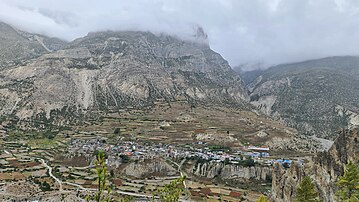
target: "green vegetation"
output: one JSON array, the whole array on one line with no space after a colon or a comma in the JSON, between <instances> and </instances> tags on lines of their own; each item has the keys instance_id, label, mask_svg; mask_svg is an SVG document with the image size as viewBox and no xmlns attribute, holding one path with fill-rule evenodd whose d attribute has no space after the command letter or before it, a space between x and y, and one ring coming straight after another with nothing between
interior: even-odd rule
<instances>
[{"instance_id":1,"label":"green vegetation","mask_svg":"<svg viewBox=\"0 0 359 202\"><path fill-rule=\"evenodd\" d=\"M39 187L43 192L50 191L52 190L50 186L50 184L45 181L44 181L41 183L37 178L36 180L35 178L34 183L39 185Z\"/></svg>"},{"instance_id":2,"label":"green vegetation","mask_svg":"<svg viewBox=\"0 0 359 202\"><path fill-rule=\"evenodd\" d=\"M105 163L106 155L104 151L100 150L95 152L96 156L96 160L95 163L96 167L95 171L97 175L98 181L98 189L97 193L93 196L87 196L85 201L108 202L113 200L110 195L112 190L107 186L107 182L109 177L108 171ZM153 201L158 200L155 198L158 198L160 202L175 202L179 201L180 195L184 192L183 183L186 177L185 176L172 181L168 184L163 187L165 188L159 188L153 195ZM133 201L133 197L126 197L120 200L122 202L128 202Z\"/></svg>"},{"instance_id":3,"label":"green vegetation","mask_svg":"<svg viewBox=\"0 0 359 202\"><path fill-rule=\"evenodd\" d=\"M179 201L179 199L180 195L184 192L183 183L186 177L185 176L180 178L179 178L170 182L170 184L165 185L165 187L161 189L159 189L155 192L153 197L153 201L155 201L155 197L158 197L160 202L175 202Z\"/></svg>"},{"instance_id":4,"label":"green vegetation","mask_svg":"<svg viewBox=\"0 0 359 202\"><path fill-rule=\"evenodd\" d=\"M57 134L56 132L48 131L28 131L26 132L18 130L14 130L10 132L9 133L5 140L8 141L14 141L12 142L22 141L23 143L28 145L32 147L43 148L50 148L56 145L59 138L56 136Z\"/></svg>"},{"instance_id":5,"label":"green vegetation","mask_svg":"<svg viewBox=\"0 0 359 202\"><path fill-rule=\"evenodd\" d=\"M240 161L238 161L239 165L245 166L246 167L250 167L255 165L255 162L252 158L248 158L248 159Z\"/></svg>"},{"instance_id":6,"label":"green vegetation","mask_svg":"<svg viewBox=\"0 0 359 202\"><path fill-rule=\"evenodd\" d=\"M47 139L43 138L45 139L36 139L30 140L28 141L28 145L32 147L45 148L50 148L56 144L56 140L51 139Z\"/></svg>"},{"instance_id":7,"label":"green vegetation","mask_svg":"<svg viewBox=\"0 0 359 202\"><path fill-rule=\"evenodd\" d=\"M121 134L121 129L120 128L116 128L114 131L114 134L118 135Z\"/></svg>"},{"instance_id":8,"label":"green vegetation","mask_svg":"<svg viewBox=\"0 0 359 202\"><path fill-rule=\"evenodd\" d=\"M128 163L129 163L131 159L127 156L125 155L120 155L121 160L122 158L122 163L125 163L123 164Z\"/></svg>"},{"instance_id":9,"label":"green vegetation","mask_svg":"<svg viewBox=\"0 0 359 202\"><path fill-rule=\"evenodd\" d=\"M296 198L296 202L317 202L321 201L318 199L318 193L315 189L315 186L309 176L305 176L301 182L300 183L298 188L297 189Z\"/></svg>"},{"instance_id":10,"label":"green vegetation","mask_svg":"<svg viewBox=\"0 0 359 202\"><path fill-rule=\"evenodd\" d=\"M255 201L258 202L269 202L268 198L266 196L262 195Z\"/></svg>"},{"instance_id":11,"label":"green vegetation","mask_svg":"<svg viewBox=\"0 0 359 202\"><path fill-rule=\"evenodd\" d=\"M266 176L266 182L268 183L272 183L272 181L273 179L271 174L267 175Z\"/></svg>"},{"instance_id":12,"label":"green vegetation","mask_svg":"<svg viewBox=\"0 0 359 202\"><path fill-rule=\"evenodd\" d=\"M105 163L105 152L101 150L97 152L96 160L95 163L96 167L95 171L97 175L98 179L98 190L92 199L89 195L86 199L87 201L92 200L99 202L107 202L111 201L110 192L111 194L111 187L110 189L107 185L108 172L107 174L107 167ZM106 190L108 192L105 194Z\"/></svg>"},{"instance_id":13,"label":"green vegetation","mask_svg":"<svg viewBox=\"0 0 359 202\"><path fill-rule=\"evenodd\" d=\"M51 140L55 138L57 134L56 132L48 131L28 131L26 132L18 130L15 130L11 131L6 139L6 141L13 141L22 140L41 139L51 139Z\"/></svg>"},{"instance_id":14,"label":"green vegetation","mask_svg":"<svg viewBox=\"0 0 359 202\"><path fill-rule=\"evenodd\" d=\"M347 201L349 202L354 201L358 201L359 197L359 171L358 166L354 163L350 161L345 167L345 168L343 176L339 177L339 179L337 183L336 183L339 189L336 194L340 200L341 201Z\"/></svg>"}]
</instances>

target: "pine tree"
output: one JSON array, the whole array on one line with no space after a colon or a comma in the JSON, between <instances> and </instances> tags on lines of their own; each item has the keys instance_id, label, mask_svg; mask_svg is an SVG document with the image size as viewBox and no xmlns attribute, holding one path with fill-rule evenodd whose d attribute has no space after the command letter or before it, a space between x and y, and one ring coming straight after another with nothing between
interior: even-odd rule
<instances>
[{"instance_id":1,"label":"pine tree","mask_svg":"<svg viewBox=\"0 0 359 202\"><path fill-rule=\"evenodd\" d=\"M338 194L337 195L341 201L358 201L359 195L359 170L357 165L350 161L345 167L344 173L343 176L339 177L339 181L336 183L339 189L336 194Z\"/></svg>"},{"instance_id":2,"label":"pine tree","mask_svg":"<svg viewBox=\"0 0 359 202\"><path fill-rule=\"evenodd\" d=\"M269 202L268 198L266 196L262 195L255 201L258 202Z\"/></svg>"},{"instance_id":3,"label":"pine tree","mask_svg":"<svg viewBox=\"0 0 359 202\"><path fill-rule=\"evenodd\" d=\"M318 202L321 200L318 200L318 194L315 189L315 186L309 176L307 176L303 178L303 179L300 183L297 189L296 196L296 202Z\"/></svg>"}]
</instances>

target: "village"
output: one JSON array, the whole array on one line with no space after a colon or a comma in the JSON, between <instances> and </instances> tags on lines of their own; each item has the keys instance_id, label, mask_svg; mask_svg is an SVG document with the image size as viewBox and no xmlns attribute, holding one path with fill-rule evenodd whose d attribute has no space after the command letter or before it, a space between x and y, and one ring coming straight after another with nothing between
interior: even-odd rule
<instances>
[{"instance_id":1,"label":"village","mask_svg":"<svg viewBox=\"0 0 359 202\"><path fill-rule=\"evenodd\" d=\"M182 161L195 159L202 161L213 162L246 166L261 165L271 166L276 162L290 165L291 159L272 159L270 155L270 148L263 146L245 146L240 150L224 146L213 145L200 141L189 144L178 145L118 139L114 141L102 136L82 135L66 138L62 138L44 145L38 143L33 145L14 141L3 142L0 158L1 165L0 186L0 193L5 200L9 193L24 197L32 197L31 193L36 190L46 193L57 190L61 191L70 190L76 191L83 195L96 188L96 174L92 171L97 150L104 150L107 156L106 163L109 168L117 168L132 162L142 162L154 159L163 159L175 168L173 175L168 176L148 177L144 179L137 179L130 177L121 176L111 173L111 184L120 196L149 197L159 186L163 186L184 173L179 165ZM216 185L204 184L188 177L187 182L192 195L204 194L202 190L207 190L206 197L220 198L230 194L239 196L228 201L235 201L243 197L240 193L247 192L243 190L235 190L235 188L225 187L220 188ZM13 193L20 186L26 186L29 192Z\"/></svg>"},{"instance_id":2,"label":"village","mask_svg":"<svg viewBox=\"0 0 359 202\"><path fill-rule=\"evenodd\" d=\"M159 143L146 143L142 144L134 141L122 141L114 145L112 144L106 143L106 140L98 138L92 139L73 139L67 144L69 145L68 154L79 155L93 155L96 150L103 150L108 154L107 165L112 166L121 163L125 155L125 159L140 160L153 159L159 157L175 159L183 159L198 158L209 161L232 163L233 164L239 164L241 161L253 159L253 163L272 165L276 162L283 164L286 163L290 166L292 160L286 159L270 159L270 149L265 146L247 146L240 150L233 150L229 147L210 145L204 142L197 142L193 144L177 145L171 145Z\"/></svg>"}]
</instances>

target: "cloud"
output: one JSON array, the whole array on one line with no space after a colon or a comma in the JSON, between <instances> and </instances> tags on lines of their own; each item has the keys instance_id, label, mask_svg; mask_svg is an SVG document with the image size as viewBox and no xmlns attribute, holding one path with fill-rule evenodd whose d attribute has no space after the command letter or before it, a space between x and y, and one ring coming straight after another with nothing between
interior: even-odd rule
<instances>
[{"instance_id":1,"label":"cloud","mask_svg":"<svg viewBox=\"0 0 359 202\"><path fill-rule=\"evenodd\" d=\"M201 25L207 33L211 47L229 61L232 66L248 63L253 64L262 63L266 65L291 62L336 55L359 55L359 1L355 0L135 0L34 0L0 0L0 20L25 30L71 40L83 36L92 31L113 30L134 30L151 31L157 33L163 32L185 38L194 34L195 25Z\"/></svg>"}]
</instances>

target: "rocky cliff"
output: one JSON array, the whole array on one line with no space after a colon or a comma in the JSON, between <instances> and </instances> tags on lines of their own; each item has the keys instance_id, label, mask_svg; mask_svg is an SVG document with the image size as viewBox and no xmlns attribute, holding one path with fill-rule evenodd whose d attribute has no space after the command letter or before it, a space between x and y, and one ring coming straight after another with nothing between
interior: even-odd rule
<instances>
[{"instance_id":1,"label":"rocky cliff","mask_svg":"<svg viewBox=\"0 0 359 202\"><path fill-rule=\"evenodd\" d=\"M332 146L328 151L320 153L302 166L294 164L287 170L278 164L273 171L272 196L275 201L282 202L293 201L296 194L296 189L303 176L310 176L316 186L320 196L324 201L329 202L335 201L335 194L336 188L335 183L338 179L338 177L342 175L344 171L344 165L351 161L359 163L359 129L355 128L356 129L346 130L342 131Z\"/></svg>"},{"instance_id":2,"label":"rocky cliff","mask_svg":"<svg viewBox=\"0 0 359 202\"><path fill-rule=\"evenodd\" d=\"M127 176L138 178L143 178L141 179L151 176L175 176L175 175L179 176L179 172L174 168L163 160L161 159L154 159L154 160L142 162L133 162L128 165L124 168L123 173Z\"/></svg>"},{"instance_id":3,"label":"rocky cliff","mask_svg":"<svg viewBox=\"0 0 359 202\"><path fill-rule=\"evenodd\" d=\"M212 179L217 178L223 180L234 180L242 182L255 181L266 181L271 176L272 168L268 166L249 166L247 167L233 164L229 164L210 162L205 163L199 163L193 166L192 171L193 174L198 177L202 177Z\"/></svg>"},{"instance_id":4,"label":"rocky cliff","mask_svg":"<svg viewBox=\"0 0 359 202\"><path fill-rule=\"evenodd\" d=\"M217 53L213 51L202 41L184 41L175 37L164 35L156 35L146 32L107 32L93 33L69 43L64 47L56 51L39 52L40 56L11 67L7 66L0 72L0 115L14 117L18 119L36 123L47 122L57 125L73 122L71 119L96 111L132 107L139 107L150 106L156 101L160 100L165 102L183 100L193 106L199 103L208 104L216 104L236 106L242 106L247 98L247 93L241 78L234 73L227 62Z\"/></svg>"}]
</instances>

